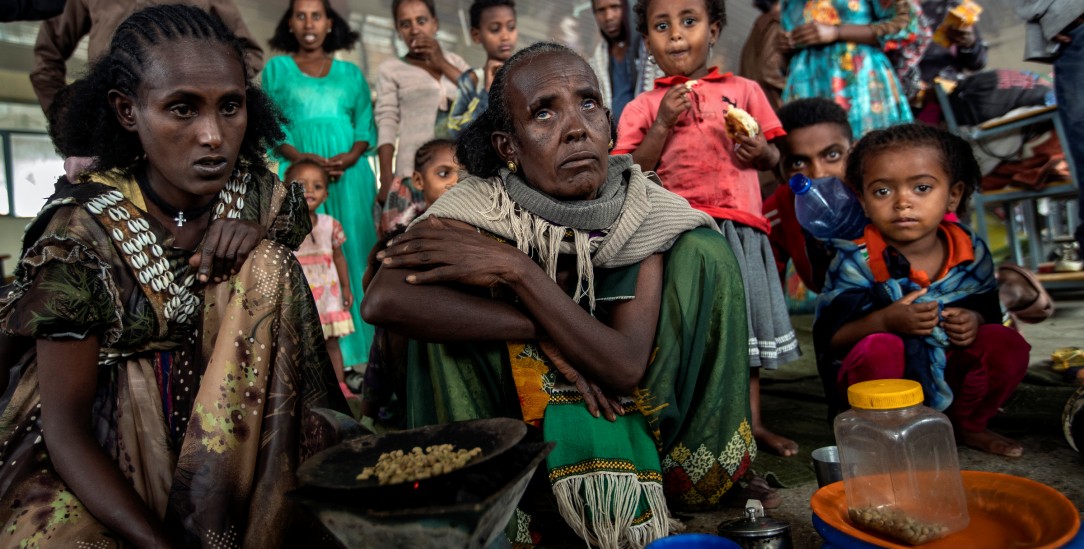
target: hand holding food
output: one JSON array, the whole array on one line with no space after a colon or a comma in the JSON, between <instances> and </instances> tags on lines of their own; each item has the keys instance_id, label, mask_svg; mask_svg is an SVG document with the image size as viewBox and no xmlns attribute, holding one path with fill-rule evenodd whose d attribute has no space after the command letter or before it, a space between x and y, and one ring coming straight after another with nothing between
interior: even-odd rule
<instances>
[{"instance_id":1,"label":"hand holding food","mask_svg":"<svg viewBox=\"0 0 1084 549\"><path fill-rule=\"evenodd\" d=\"M747 111L735 106L730 106L726 113L726 128L728 136L733 140L738 135L742 135L748 137L755 137L759 132L759 124Z\"/></svg>"},{"instance_id":2,"label":"hand holding food","mask_svg":"<svg viewBox=\"0 0 1084 549\"><path fill-rule=\"evenodd\" d=\"M980 5L970 0L965 0L957 6L949 10L942 22L935 31L932 38L934 42L946 48L951 47L954 42L953 37L956 37L956 42L966 39L967 33L950 32L965 29L969 29L976 24L983 9Z\"/></svg>"}]
</instances>

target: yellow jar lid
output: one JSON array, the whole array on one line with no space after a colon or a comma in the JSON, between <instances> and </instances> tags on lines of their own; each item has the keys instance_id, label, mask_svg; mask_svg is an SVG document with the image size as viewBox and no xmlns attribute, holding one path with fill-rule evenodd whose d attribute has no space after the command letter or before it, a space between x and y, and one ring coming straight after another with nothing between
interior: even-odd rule
<instances>
[{"instance_id":1,"label":"yellow jar lid","mask_svg":"<svg viewBox=\"0 0 1084 549\"><path fill-rule=\"evenodd\" d=\"M923 391L921 385L916 381L904 379L884 379L857 383L849 387L847 391L848 400L851 406L855 408L877 410L897 409L923 403Z\"/></svg>"}]
</instances>

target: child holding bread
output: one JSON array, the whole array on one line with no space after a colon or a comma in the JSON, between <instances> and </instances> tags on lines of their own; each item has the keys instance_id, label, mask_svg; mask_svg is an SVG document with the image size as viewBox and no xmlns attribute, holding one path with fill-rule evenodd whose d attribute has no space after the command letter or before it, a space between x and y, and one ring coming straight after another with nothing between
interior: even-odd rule
<instances>
[{"instance_id":1,"label":"child holding bread","mask_svg":"<svg viewBox=\"0 0 1084 549\"><path fill-rule=\"evenodd\" d=\"M643 170L655 170L667 188L687 199L691 205L715 218L741 264L747 302L751 375L752 430L758 442L784 457L797 454L797 443L768 431L759 420L759 367L775 368L800 356L788 315L768 239L769 223L763 215L758 170L770 170L778 163L779 151L770 141L786 134L758 83L707 66L711 49L719 37L725 18L724 0L640 0L636 3L637 29L643 36L654 61L666 76L657 80L653 90L643 93L626 106L618 125L618 140L613 154L630 154Z\"/></svg>"}]
</instances>

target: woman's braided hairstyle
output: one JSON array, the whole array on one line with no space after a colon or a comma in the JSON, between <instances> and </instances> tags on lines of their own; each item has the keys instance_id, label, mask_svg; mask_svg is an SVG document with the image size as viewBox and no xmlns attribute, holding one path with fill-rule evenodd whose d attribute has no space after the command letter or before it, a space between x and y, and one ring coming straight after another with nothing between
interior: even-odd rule
<instances>
[{"instance_id":1,"label":"woman's braided hairstyle","mask_svg":"<svg viewBox=\"0 0 1084 549\"><path fill-rule=\"evenodd\" d=\"M118 90L136 101L149 63L154 59L150 54L152 48L184 41L203 42L225 46L236 57L243 75L248 75L243 44L218 17L193 6L175 4L152 6L132 14L116 28L107 53L94 62L84 77L63 89L51 106L48 114L50 135L58 152L63 156L85 156L98 157L94 170L133 169L144 153L138 135L122 127L107 96L110 90ZM264 152L286 138L280 127L287 121L266 94L246 79L247 128L239 152L238 165L264 165Z\"/></svg>"},{"instance_id":2,"label":"woman's braided hairstyle","mask_svg":"<svg viewBox=\"0 0 1084 549\"><path fill-rule=\"evenodd\" d=\"M417 171L423 170L435 157L437 152L444 149L450 150L454 155L456 150L456 143L453 139L437 138L426 142L418 148L415 154L414 164Z\"/></svg>"}]
</instances>

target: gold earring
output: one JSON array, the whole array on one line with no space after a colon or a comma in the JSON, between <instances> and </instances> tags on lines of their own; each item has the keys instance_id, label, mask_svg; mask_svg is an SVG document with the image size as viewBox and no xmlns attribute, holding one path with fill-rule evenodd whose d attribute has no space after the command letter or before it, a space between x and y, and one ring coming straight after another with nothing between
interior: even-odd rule
<instances>
[{"instance_id":1,"label":"gold earring","mask_svg":"<svg viewBox=\"0 0 1084 549\"><path fill-rule=\"evenodd\" d=\"M512 161L510 159L507 163L508 170L512 173L516 173L517 169L517 165Z\"/></svg>"},{"instance_id":2,"label":"gold earring","mask_svg":"<svg viewBox=\"0 0 1084 549\"><path fill-rule=\"evenodd\" d=\"M615 143L613 139L612 138L609 142L608 147L609 145L609 150L612 151L615 147Z\"/></svg>"}]
</instances>

